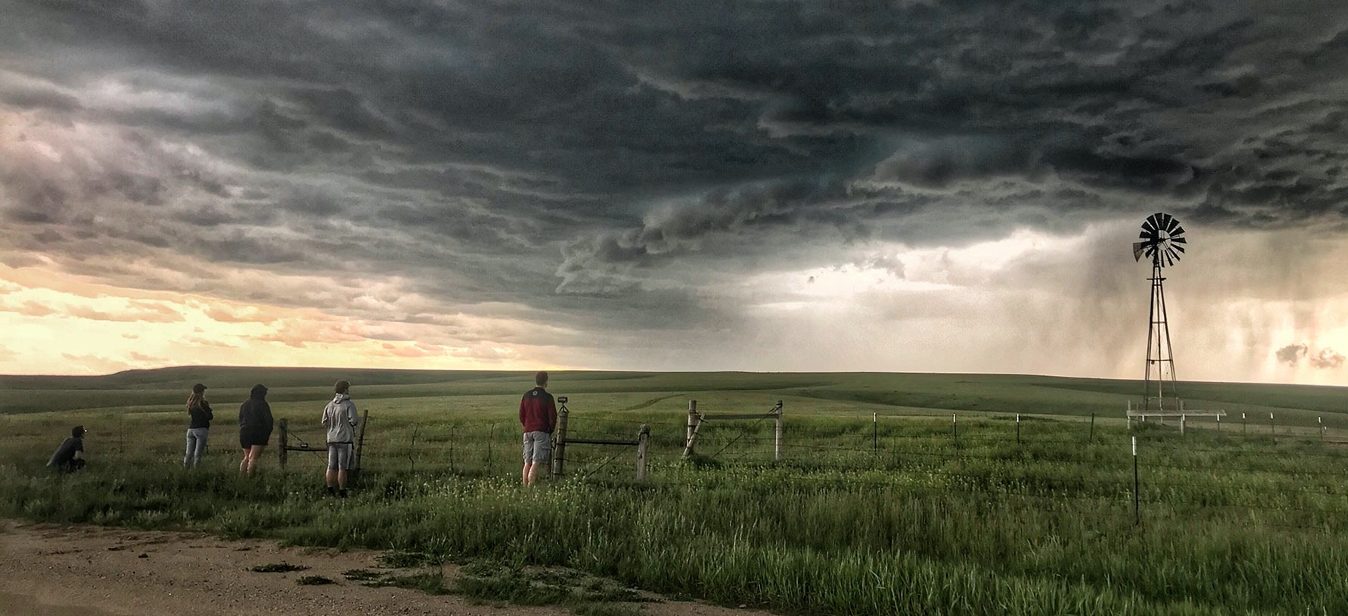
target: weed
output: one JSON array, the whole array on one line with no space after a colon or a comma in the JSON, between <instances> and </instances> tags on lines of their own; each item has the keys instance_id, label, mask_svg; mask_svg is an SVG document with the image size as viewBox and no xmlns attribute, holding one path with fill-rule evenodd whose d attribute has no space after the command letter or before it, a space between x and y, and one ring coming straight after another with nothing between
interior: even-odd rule
<instances>
[{"instance_id":1,"label":"weed","mask_svg":"<svg viewBox=\"0 0 1348 616\"><path fill-rule=\"evenodd\" d=\"M423 552L393 550L382 553L376 558L380 565L387 568L400 569L443 564L444 558Z\"/></svg>"},{"instance_id":2,"label":"weed","mask_svg":"<svg viewBox=\"0 0 1348 616\"><path fill-rule=\"evenodd\" d=\"M335 581L326 577L318 575L307 575L301 577L296 580L297 585L307 586L335 584Z\"/></svg>"},{"instance_id":3,"label":"weed","mask_svg":"<svg viewBox=\"0 0 1348 616\"><path fill-rule=\"evenodd\" d=\"M362 582L371 582L380 579L380 574L364 569L353 569L342 572L343 577L349 581Z\"/></svg>"},{"instance_id":4,"label":"weed","mask_svg":"<svg viewBox=\"0 0 1348 616\"><path fill-rule=\"evenodd\" d=\"M275 563L255 566L248 569L253 572L264 573L274 573L293 572L307 570L309 567L302 565L297 565L284 562L279 563Z\"/></svg>"},{"instance_id":5,"label":"weed","mask_svg":"<svg viewBox=\"0 0 1348 616\"><path fill-rule=\"evenodd\" d=\"M632 605L605 603L583 603L571 609L576 616L640 616L642 612L641 607Z\"/></svg>"},{"instance_id":6,"label":"weed","mask_svg":"<svg viewBox=\"0 0 1348 616\"><path fill-rule=\"evenodd\" d=\"M453 592L446 586L442 573L437 570L414 574L400 575L392 574L384 575L364 585L372 587L393 587L417 590L432 595L444 595Z\"/></svg>"}]
</instances>

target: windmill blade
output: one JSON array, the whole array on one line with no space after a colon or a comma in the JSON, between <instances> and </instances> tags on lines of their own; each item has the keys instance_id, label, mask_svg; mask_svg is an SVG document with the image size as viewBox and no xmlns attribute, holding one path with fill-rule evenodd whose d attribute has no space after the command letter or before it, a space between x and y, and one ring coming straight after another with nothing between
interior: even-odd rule
<instances>
[{"instance_id":1,"label":"windmill blade","mask_svg":"<svg viewBox=\"0 0 1348 616\"><path fill-rule=\"evenodd\" d=\"M1167 247L1166 251L1168 258L1172 259L1172 262L1180 260L1180 254L1174 250L1174 247Z\"/></svg>"},{"instance_id":2,"label":"windmill blade","mask_svg":"<svg viewBox=\"0 0 1348 616\"><path fill-rule=\"evenodd\" d=\"M1181 254L1185 252L1185 247L1181 245L1177 244L1173 244L1171 247L1172 249L1177 251Z\"/></svg>"},{"instance_id":3,"label":"windmill blade","mask_svg":"<svg viewBox=\"0 0 1348 616\"><path fill-rule=\"evenodd\" d=\"M1174 261L1168 255L1166 256L1167 266L1173 266Z\"/></svg>"},{"instance_id":4,"label":"windmill blade","mask_svg":"<svg viewBox=\"0 0 1348 616\"><path fill-rule=\"evenodd\" d=\"M1167 215L1166 228L1167 233L1173 234L1177 228L1180 228L1180 225L1177 219L1176 219L1171 216Z\"/></svg>"},{"instance_id":5,"label":"windmill blade","mask_svg":"<svg viewBox=\"0 0 1348 616\"><path fill-rule=\"evenodd\" d=\"M1170 239L1171 242L1181 244L1186 244L1187 240L1183 237L1179 236L1172 236Z\"/></svg>"}]
</instances>

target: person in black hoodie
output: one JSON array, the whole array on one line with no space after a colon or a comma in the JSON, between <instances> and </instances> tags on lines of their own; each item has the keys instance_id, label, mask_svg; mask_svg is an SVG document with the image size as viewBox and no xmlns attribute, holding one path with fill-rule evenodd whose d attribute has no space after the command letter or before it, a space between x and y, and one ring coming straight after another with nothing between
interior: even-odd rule
<instances>
[{"instance_id":1,"label":"person in black hoodie","mask_svg":"<svg viewBox=\"0 0 1348 616\"><path fill-rule=\"evenodd\" d=\"M239 411L240 441L243 453L240 469L241 474L251 476L255 473L258 461L264 448L268 443L273 426L273 419L270 407L265 397L268 390L264 385L258 384L251 389L249 399L242 404Z\"/></svg>"},{"instance_id":2,"label":"person in black hoodie","mask_svg":"<svg viewBox=\"0 0 1348 616\"><path fill-rule=\"evenodd\" d=\"M65 439L50 458L47 466L61 472L72 472L85 468L86 462L83 456L83 436L87 433L81 424L72 428L70 437Z\"/></svg>"},{"instance_id":3,"label":"person in black hoodie","mask_svg":"<svg viewBox=\"0 0 1348 616\"><path fill-rule=\"evenodd\" d=\"M193 387L186 404L190 420L189 426L186 434L186 448L183 464L186 468L191 468L197 465L206 450L209 427L213 417L212 409L204 397L204 391L208 388L203 384L197 383Z\"/></svg>"}]
</instances>

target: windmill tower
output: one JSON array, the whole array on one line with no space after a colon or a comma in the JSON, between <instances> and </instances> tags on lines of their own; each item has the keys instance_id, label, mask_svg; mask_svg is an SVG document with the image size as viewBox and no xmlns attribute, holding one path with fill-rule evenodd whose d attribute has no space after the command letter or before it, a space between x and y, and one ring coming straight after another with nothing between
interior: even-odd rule
<instances>
[{"instance_id":1,"label":"windmill tower","mask_svg":"<svg viewBox=\"0 0 1348 616\"><path fill-rule=\"evenodd\" d=\"M1175 265L1185 251L1184 229L1175 218L1168 214L1159 212L1151 215L1142 224L1138 242L1133 243L1134 260L1140 261L1144 256L1150 259L1152 265L1148 336L1143 411L1166 411L1167 394L1173 411L1179 404L1175 386L1176 381L1163 284L1162 268Z\"/></svg>"}]
</instances>

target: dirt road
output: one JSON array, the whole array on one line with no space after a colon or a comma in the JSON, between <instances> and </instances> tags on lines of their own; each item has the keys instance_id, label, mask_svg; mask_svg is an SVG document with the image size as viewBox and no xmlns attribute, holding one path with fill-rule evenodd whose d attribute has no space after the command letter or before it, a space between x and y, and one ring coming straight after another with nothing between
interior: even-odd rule
<instances>
[{"instance_id":1,"label":"dirt road","mask_svg":"<svg viewBox=\"0 0 1348 616\"><path fill-rule=\"evenodd\" d=\"M474 605L459 595L432 596L416 590L368 587L346 580L342 573L355 569L378 570L377 552L281 548L274 542L224 540L197 534L157 531L141 531L85 526L68 527L0 522L0 614L20 616L115 616L173 615L194 616L274 614L332 616L336 614L399 615L565 616L572 613L564 608ZM726 609L697 603L661 601L641 605L641 613L648 616L771 616L765 612ZM305 571L282 573L256 573L249 568L281 562L305 566ZM298 577L317 574L335 581L333 585L297 585ZM447 580L457 576L457 567L445 565Z\"/></svg>"}]
</instances>

